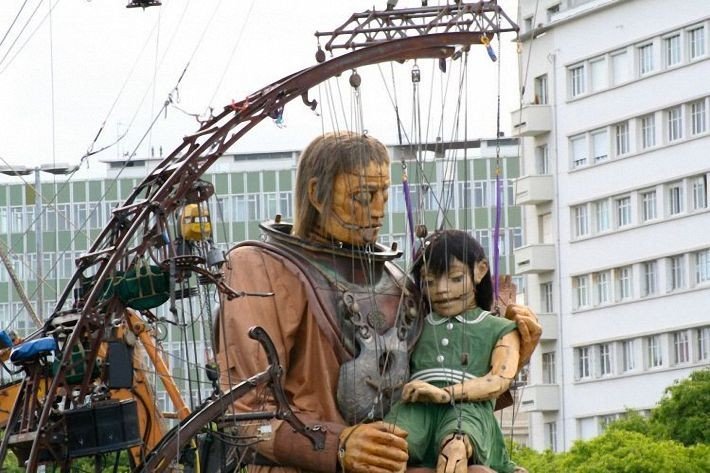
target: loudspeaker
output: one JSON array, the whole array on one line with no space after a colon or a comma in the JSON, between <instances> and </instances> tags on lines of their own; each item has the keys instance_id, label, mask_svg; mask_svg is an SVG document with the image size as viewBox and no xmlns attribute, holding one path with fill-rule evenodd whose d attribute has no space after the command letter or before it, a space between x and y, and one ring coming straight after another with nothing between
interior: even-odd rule
<instances>
[{"instance_id":1,"label":"loudspeaker","mask_svg":"<svg viewBox=\"0 0 710 473\"><path fill-rule=\"evenodd\" d=\"M68 456L72 458L122 450L141 444L142 440L139 433L136 400L126 400L122 401L110 400L97 403L90 407L73 410L65 414L68 443Z\"/></svg>"},{"instance_id":2,"label":"loudspeaker","mask_svg":"<svg viewBox=\"0 0 710 473\"><path fill-rule=\"evenodd\" d=\"M133 372L131 348L121 341L108 341L108 348L107 362L108 376L107 384L110 389L130 389L133 385Z\"/></svg>"}]
</instances>

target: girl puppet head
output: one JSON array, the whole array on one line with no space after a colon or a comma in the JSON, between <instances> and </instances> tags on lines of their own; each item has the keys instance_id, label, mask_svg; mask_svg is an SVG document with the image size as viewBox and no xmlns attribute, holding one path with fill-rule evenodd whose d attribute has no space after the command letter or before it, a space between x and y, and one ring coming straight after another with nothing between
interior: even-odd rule
<instances>
[{"instance_id":1,"label":"girl puppet head","mask_svg":"<svg viewBox=\"0 0 710 473\"><path fill-rule=\"evenodd\" d=\"M415 281L422 291L426 308L446 317L453 317L477 306L485 310L490 310L493 300L493 287L488 262L483 249L479 242L465 231L449 229L437 231L426 239L412 270Z\"/></svg>"}]
</instances>

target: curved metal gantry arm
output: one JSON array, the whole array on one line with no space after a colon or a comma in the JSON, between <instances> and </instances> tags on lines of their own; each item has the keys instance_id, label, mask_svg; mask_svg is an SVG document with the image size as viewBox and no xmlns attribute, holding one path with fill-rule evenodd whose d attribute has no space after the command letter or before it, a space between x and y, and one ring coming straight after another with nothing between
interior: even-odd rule
<instances>
[{"instance_id":1,"label":"curved metal gantry arm","mask_svg":"<svg viewBox=\"0 0 710 473\"><path fill-rule=\"evenodd\" d=\"M38 463L40 449L46 445L46 430L55 401L66 383L65 371L71 364L72 349L79 343L88 344L87 368L76 398L62 397L65 410L83 404L92 382L91 375L99 344L105 337L106 329L113 320L120 318L124 308L117 298L106 296L106 287L118 271L125 271L152 248L168 253L168 245L163 239L166 217L190 200L194 184L212 164L252 128L266 118L277 118L289 102L298 97L314 109L316 104L308 99L309 90L324 81L345 71L372 64L418 58L450 58L457 49L481 43L482 37L508 31L517 31L517 27L494 1L468 3L456 2L446 6L370 12L354 15L341 27L331 33L317 33L318 38L330 36L325 49L347 48L353 50L326 61L322 50L315 56L323 62L283 78L237 102L226 106L219 114L204 122L198 131L190 135L143 180L121 206L113 210L113 216L97 238L88 253L77 259L77 269L58 301L55 313L37 335L45 335L51 331L54 317L66 317L67 311L60 312L73 292L83 284L85 272L93 273L91 289L75 302L72 312L77 319L69 334L60 341L61 357L60 368L40 399L33 383L24 383L13 413L23 420L21 430L13 432L33 439L26 467L31 471ZM4 459L10 435L6 434L0 447L0 462ZM232 389L234 399L250 386L248 382ZM17 425L8 425L8 429L17 429ZM192 426L199 422L191 417ZM186 433L195 432L191 427Z\"/></svg>"},{"instance_id":2,"label":"curved metal gantry arm","mask_svg":"<svg viewBox=\"0 0 710 473\"><path fill-rule=\"evenodd\" d=\"M281 419L289 423L293 429L308 438L316 449L324 449L326 432L318 426L306 426L291 410L281 385L281 378L283 373L275 346L264 329L257 326L249 329L249 336L260 343L265 349L269 365L267 369L232 387L227 391L208 402L171 430L148 456L143 464L137 470L141 472L162 472L169 466L171 461L178 456L180 449L189 444L202 427L223 415L235 401L257 386L271 385L277 405L276 411L235 414L229 416L231 422L251 420Z\"/></svg>"}]
</instances>

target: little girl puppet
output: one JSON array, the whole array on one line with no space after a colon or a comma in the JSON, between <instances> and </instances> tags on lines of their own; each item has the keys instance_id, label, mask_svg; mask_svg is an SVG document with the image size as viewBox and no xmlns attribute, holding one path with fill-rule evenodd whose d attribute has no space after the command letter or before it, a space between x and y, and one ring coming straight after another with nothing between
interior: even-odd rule
<instances>
[{"instance_id":1,"label":"little girl puppet","mask_svg":"<svg viewBox=\"0 0 710 473\"><path fill-rule=\"evenodd\" d=\"M516 374L519 358L519 337L515 323L488 313L494 296L488 263L481 245L464 231L445 230L433 234L425 243L422 252L413 269L414 278L419 283L430 311L425 320L423 332L412 353L410 381L403 388L402 400L393 407L385 420L408 431L409 466L436 467L436 473L465 473L469 463L487 466L501 473L512 473L517 467L509 460L501 430L494 416L494 400L508 389Z\"/></svg>"}]
</instances>

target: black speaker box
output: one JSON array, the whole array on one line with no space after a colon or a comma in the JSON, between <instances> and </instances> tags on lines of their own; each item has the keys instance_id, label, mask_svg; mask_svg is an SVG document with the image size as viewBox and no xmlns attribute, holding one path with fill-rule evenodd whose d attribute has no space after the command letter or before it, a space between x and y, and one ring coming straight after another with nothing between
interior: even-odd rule
<instances>
[{"instance_id":1,"label":"black speaker box","mask_svg":"<svg viewBox=\"0 0 710 473\"><path fill-rule=\"evenodd\" d=\"M72 458L122 450L142 444L142 440L139 433L136 400L117 401L111 400L98 403L90 407L78 409L65 413L68 443L68 456Z\"/></svg>"}]
</instances>

